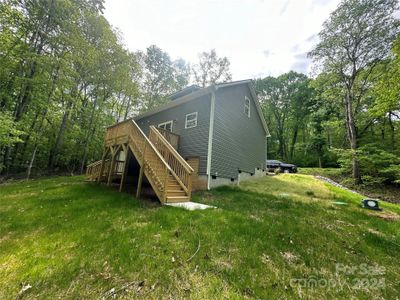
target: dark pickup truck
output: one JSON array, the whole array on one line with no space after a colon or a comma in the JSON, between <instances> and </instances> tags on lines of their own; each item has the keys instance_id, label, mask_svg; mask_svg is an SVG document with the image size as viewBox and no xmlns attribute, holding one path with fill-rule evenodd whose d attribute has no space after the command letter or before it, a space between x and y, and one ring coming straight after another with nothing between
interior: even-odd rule
<instances>
[{"instance_id":1,"label":"dark pickup truck","mask_svg":"<svg viewBox=\"0 0 400 300\"><path fill-rule=\"evenodd\" d=\"M284 173L295 173L297 172L297 168L296 165L290 164L285 163L277 160L267 160L266 163L266 167L268 171L276 171L274 170L279 169Z\"/></svg>"}]
</instances>

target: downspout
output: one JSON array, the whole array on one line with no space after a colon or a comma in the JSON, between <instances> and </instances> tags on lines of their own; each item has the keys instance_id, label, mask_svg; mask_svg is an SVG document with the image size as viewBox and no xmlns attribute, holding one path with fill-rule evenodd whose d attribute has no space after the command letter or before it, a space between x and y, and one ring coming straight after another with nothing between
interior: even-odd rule
<instances>
[{"instance_id":1,"label":"downspout","mask_svg":"<svg viewBox=\"0 0 400 300\"><path fill-rule=\"evenodd\" d=\"M213 135L215 108L215 92L216 90L214 86L212 89L211 96L210 117L209 131L208 142L207 166L207 189L210 190L211 174L211 167L212 153Z\"/></svg>"}]
</instances>

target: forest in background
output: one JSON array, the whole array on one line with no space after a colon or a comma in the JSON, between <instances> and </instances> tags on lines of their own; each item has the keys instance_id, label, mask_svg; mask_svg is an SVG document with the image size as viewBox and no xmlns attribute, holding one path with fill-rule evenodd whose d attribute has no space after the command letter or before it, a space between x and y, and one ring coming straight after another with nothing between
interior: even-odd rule
<instances>
[{"instance_id":1,"label":"forest in background","mask_svg":"<svg viewBox=\"0 0 400 300\"><path fill-rule=\"evenodd\" d=\"M191 64L181 59L174 60L164 51L153 44L144 51L131 52L124 46L122 34L110 25L103 15L104 0L4 0L0 5L0 174L6 177L18 174L28 177L32 174L66 172L77 174L84 172L87 164L101 157L105 128L113 124L165 103L168 99L168 95L191 84L203 86L232 80L228 58L217 56L215 50L201 52L196 63ZM309 76L291 71L276 77L257 78L253 82L271 134L268 145L268 157L310 167L340 167L359 184L400 183L400 50L399 21L393 16L399 9L397 0L344 0L323 25L318 44L308 55L314 60L315 71Z\"/></svg>"}]
</instances>

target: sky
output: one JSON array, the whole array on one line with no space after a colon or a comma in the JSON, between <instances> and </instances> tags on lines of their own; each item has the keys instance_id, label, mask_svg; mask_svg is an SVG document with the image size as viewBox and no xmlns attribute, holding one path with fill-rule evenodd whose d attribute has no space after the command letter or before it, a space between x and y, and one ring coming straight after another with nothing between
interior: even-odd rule
<instances>
[{"instance_id":1,"label":"sky","mask_svg":"<svg viewBox=\"0 0 400 300\"><path fill-rule=\"evenodd\" d=\"M105 16L109 22L121 32L125 46L132 51L144 50L153 43L168 53L172 59L181 58L190 63L196 63L200 52L215 49L218 56L226 56L231 62L230 68L234 80L272 76L277 76L291 70L310 75L311 69L311 62L307 57L307 53L318 41L318 33L322 28L323 23L337 6L341 0L106 0L105 11Z\"/></svg>"}]
</instances>

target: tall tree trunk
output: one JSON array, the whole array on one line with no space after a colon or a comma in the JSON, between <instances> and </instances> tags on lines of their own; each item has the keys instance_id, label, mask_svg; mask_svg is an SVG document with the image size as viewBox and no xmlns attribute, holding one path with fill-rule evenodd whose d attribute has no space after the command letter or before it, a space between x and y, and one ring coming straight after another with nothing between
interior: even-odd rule
<instances>
[{"instance_id":1,"label":"tall tree trunk","mask_svg":"<svg viewBox=\"0 0 400 300\"><path fill-rule=\"evenodd\" d=\"M52 170L54 167L57 156L61 145L62 139L63 136L66 128L69 115L70 109L72 105L69 101L66 108L66 109L63 115L62 121L58 132L54 146L50 152L49 156L48 165L48 169Z\"/></svg>"},{"instance_id":2,"label":"tall tree trunk","mask_svg":"<svg viewBox=\"0 0 400 300\"><path fill-rule=\"evenodd\" d=\"M3 159L3 163L5 167L4 168L4 173L7 177L9 175L10 167L10 150L11 150L10 146L7 146L5 149L4 157Z\"/></svg>"},{"instance_id":3,"label":"tall tree trunk","mask_svg":"<svg viewBox=\"0 0 400 300\"><path fill-rule=\"evenodd\" d=\"M31 137L31 134L36 126L40 113L38 110L35 114L34 118L27 134L25 138L23 143L17 143L14 148L13 153L13 155L11 161L11 165L14 166L19 164L20 163L24 164L27 161L24 161L25 157L24 154L27 146ZM21 148L22 145L22 150Z\"/></svg>"},{"instance_id":4,"label":"tall tree trunk","mask_svg":"<svg viewBox=\"0 0 400 300\"><path fill-rule=\"evenodd\" d=\"M328 144L328 148L331 149L332 147L332 132L331 132L332 130L330 126L328 126L327 129L327 134Z\"/></svg>"},{"instance_id":5,"label":"tall tree trunk","mask_svg":"<svg viewBox=\"0 0 400 300\"><path fill-rule=\"evenodd\" d=\"M131 102L131 99L129 95L128 100L125 111L124 118L123 120L126 120L128 115Z\"/></svg>"},{"instance_id":6,"label":"tall tree trunk","mask_svg":"<svg viewBox=\"0 0 400 300\"><path fill-rule=\"evenodd\" d=\"M83 149L83 155L81 160L80 173L81 174L83 174L83 172L86 160L87 153L87 149L90 139L91 135L92 137L95 131L95 127L93 125L94 121L95 117L95 111L97 107L97 97L96 95L94 102L90 120L88 127L88 133L85 139Z\"/></svg>"},{"instance_id":7,"label":"tall tree trunk","mask_svg":"<svg viewBox=\"0 0 400 300\"><path fill-rule=\"evenodd\" d=\"M392 112L389 112L388 121L389 121L389 125L391 129L391 144L393 152L395 149L396 151L396 144L395 133L395 129L392 118Z\"/></svg>"},{"instance_id":8,"label":"tall tree trunk","mask_svg":"<svg viewBox=\"0 0 400 300\"><path fill-rule=\"evenodd\" d=\"M36 144L32 153L32 154L29 165L28 166L26 180L29 180L31 174L31 170L35 159L38 146L38 144Z\"/></svg>"},{"instance_id":9,"label":"tall tree trunk","mask_svg":"<svg viewBox=\"0 0 400 300\"><path fill-rule=\"evenodd\" d=\"M28 82L23 88L20 95L19 100L15 108L14 116L14 120L17 122L20 120L26 111L29 102L31 97L32 85L31 81L34 77L36 73L36 66L37 64L35 60L32 64L31 68L30 68L28 76L27 75Z\"/></svg>"},{"instance_id":10,"label":"tall tree trunk","mask_svg":"<svg viewBox=\"0 0 400 300\"><path fill-rule=\"evenodd\" d=\"M298 125L297 121L294 129L293 134L293 135L290 148L290 158L291 162L293 160L295 145L297 143L298 129Z\"/></svg>"},{"instance_id":11,"label":"tall tree trunk","mask_svg":"<svg viewBox=\"0 0 400 300\"><path fill-rule=\"evenodd\" d=\"M346 121L347 133L348 138L352 152L352 175L354 180L356 184L360 184L362 182L359 161L357 155L357 151L356 153L358 147L357 142L357 134L355 122L353 112L352 104L353 100L349 91L346 95L345 100Z\"/></svg>"},{"instance_id":12,"label":"tall tree trunk","mask_svg":"<svg viewBox=\"0 0 400 300\"><path fill-rule=\"evenodd\" d=\"M284 143L283 133L280 132L280 130L278 130L278 139L279 145L278 152L280 156L281 159L285 159L285 147Z\"/></svg>"},{"instance_id":13,"label":"tall tree trunk","mask_svg":"<svg viewBox=\"0 0 400 300\"><path fill-rule=\"evenodd\" d=\"M386 122L386 118L383 118L382 122L381 131L381 137L383 143L385 139L385 130Z\"/></svg>"}]
</instances>

